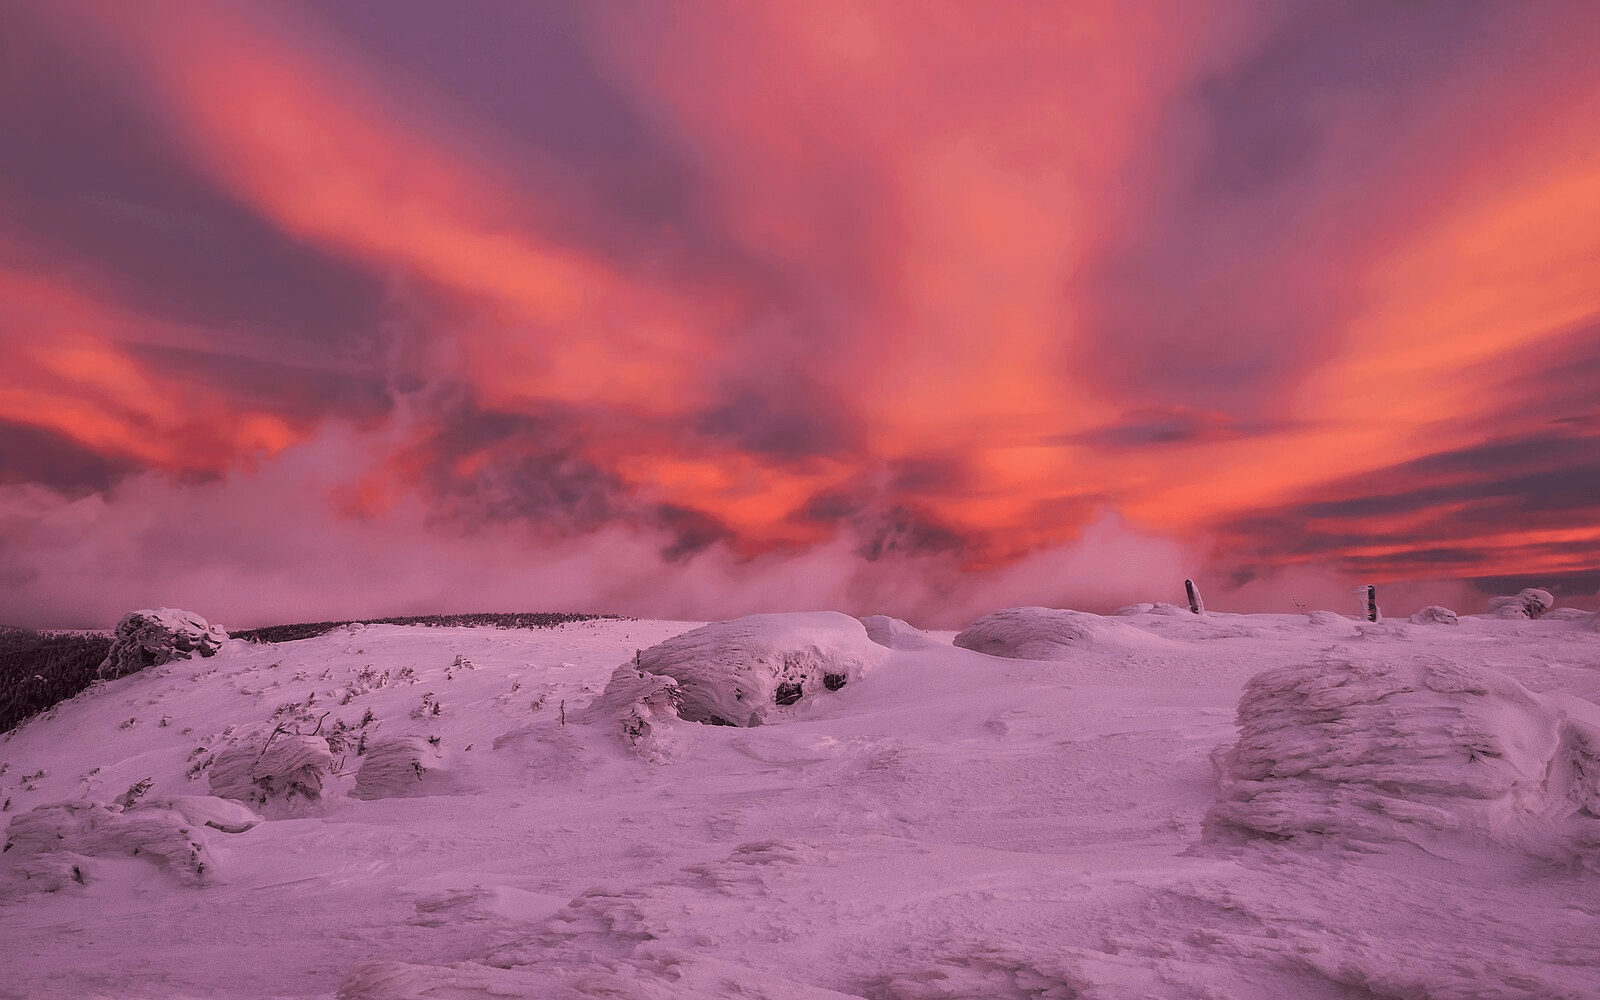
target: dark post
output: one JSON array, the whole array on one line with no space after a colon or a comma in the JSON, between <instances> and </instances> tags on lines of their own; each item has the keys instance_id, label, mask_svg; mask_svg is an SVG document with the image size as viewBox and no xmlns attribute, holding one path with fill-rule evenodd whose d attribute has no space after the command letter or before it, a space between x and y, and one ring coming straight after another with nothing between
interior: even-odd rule
<instances>
[{"instance_id":1,"label":"dark post","mask_svg":"<svg viewBox=\"0 0 1600 1000\"><path fill-rule=\"evenodd\" d=\"M1191 612L1198 615L1203 613L1204 606L1199 594L1197 587L1192 579L1185 579L1185 586L1188 600Z\"/></svg>"},{"instance_id":2,"label":"dark post","mask_svg":"<svg viewBox=\"0 0 1600 1000\"><path fill-rule=\"evenodd\" d=\"M1376 604L1375 591L1375 586L1369 584L1366 589L1366 617L1369 622L1378 622L1378 609Z\"/></svg>"}]
</instances>

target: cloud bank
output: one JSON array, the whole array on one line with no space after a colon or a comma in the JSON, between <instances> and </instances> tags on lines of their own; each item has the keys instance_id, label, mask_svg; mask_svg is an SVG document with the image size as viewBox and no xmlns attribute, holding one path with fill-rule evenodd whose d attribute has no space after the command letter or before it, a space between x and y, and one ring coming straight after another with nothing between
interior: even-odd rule
<instances>
[{"instance_id":1,"label":"cloud bank","mask_svg":"<svg viewBox=\"0 0 1600 1000\"><path fill-rule=\"evenodd\" d=\"M1582 602L1600 588L1597 472L1600 378L1600 82L1591 60L1600 25L1583 4L1177 6L968 4L491 3L445 20L427 4L169 3L130 8L85 2L7 9L0 124L16 150L0 183L0 617L28 624L96 624L136 604L175 603L244 622L494 604L708 617L758 608L830 606L949 624L998 604L1177 600L1186 575L1259 610L1340 599L1356 581L1472 607L1483 590L1538 583Z\"/></svg>"}]
</instances>

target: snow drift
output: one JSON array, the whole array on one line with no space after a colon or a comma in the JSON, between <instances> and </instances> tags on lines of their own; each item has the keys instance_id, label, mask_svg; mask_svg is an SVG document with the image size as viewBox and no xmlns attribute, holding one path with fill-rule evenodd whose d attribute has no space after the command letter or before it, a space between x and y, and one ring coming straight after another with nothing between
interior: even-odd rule
<instances>
[{"instance_id":1,"label":"snow drift","mask_svg":"<svg viewBox=\"0 0 1600 1000\"><path fill-rule=\"evenodd\" d=\"M841 688L887 658L888 649L872 641L861 622L838 611L757 615L706 625L662 642L638 654L636 671L673 678L681 689L681 717L689 721L720 725L757 726L775 717L781 710Z\"/></svg>"},{"instance_id":2,"label":"snow drift","mask_svg":"<svg viewBox=\"0 0 1600 1000\"><path fill-rule=\"evenodd\" d=\"M112 679L175 660L192 658L196 654L205 657L214 656L230 636L219 626L211 625L200 615L178 609L163 608L133 611L124 616L115 627L112 644L107 657L97 670L102 679Z\"/></svg>"},{"instance_id":3,"label":"snow drift","mask_svg":"<svg viewBox=\"0 0 1600 1000\"><path fill-rule=\"evenodd\" d=\"M1239 739L1213 756L1221 789L1206 822L1214 836L1230 828L1254 835L1302 840L1332 839L1359 844L1408 841L1427 847L1445 834L1505 843L1547 856L1569 858L1600 848L1600 706L1566 694L1535 694L1507 676L1485 667L1466 667L1436 657L1405 661L1326 660L1262 672L1247 683L1238 707Z\"/></svg>"},{"instance_id":4,"label":"snow drift","mask_svg":"<svg viewBox=\"0 0 1600 1000\"><path fill-rule=\"evenodd\" d=\"M979 618L955 636L954 645L990 655L1018 659L1051 660L1064 658L1105 630L1106 621L1099 616L1083 612L1035 607L1020 607L998 611Z\"/></svg>"}]
</instances>

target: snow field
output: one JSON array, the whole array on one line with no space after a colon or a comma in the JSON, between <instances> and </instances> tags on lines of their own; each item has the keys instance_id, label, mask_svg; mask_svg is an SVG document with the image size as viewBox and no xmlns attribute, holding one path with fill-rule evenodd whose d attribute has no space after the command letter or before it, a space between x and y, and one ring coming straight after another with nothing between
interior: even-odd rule
<instances>
[{"instance_id":1,"label":"snow field","mask_svg":"<svg viewBox=\"0 0 1600 1000\"><path fill-rule=\"evenodd\" d=\"M144 857L15 848L0 858L0 920L9 968L0 997L462 997L1085 998L1593 997L1600 965L1600 891L1571 825L1587 806L1531 779L1555 729L1585 721L1600 675L1600 640L1588 618L1461 618L1457 625L1358 622L1341 616L1196 616L1155 606L1087 623L1092 642L1056 643L1047 660L985 655L885 618L856 631L836 617L735 627L752 643L740 659L693 661L707 635L649 652L693 623L591 621L546 631L369 626L276 647L229 643L216 658L170 664L96 687L0 742L0 791L15 818L50 802L109 802L148 776L152 812L187 795L203 804L229 749L338 733L319 795L236 834L200 825L212 863L205 885L188 885ZM1288 720L1313 762L1337 757L1341 744L1305 724L1319 663L1355 665L1368 692L1348 703L1384 720L1376 769L1321 779L1405 799L1382 770L1393 766L1462 822L1430 825L1357 804L1349 814L1312 799L1350 827L1228 839L1206 835L1220 793L1212 761ZM748 680L752 664L787 645L865 657L845 684L770 706L758 728L699 725L679 717L689 684L634 663L706 663L689 682ZM1488 775L1422 766L1468 722L1506 749ZM88 860L85 879L40 892L20 868L53 852ZM1459 698L1481 687L1482 711L1462 709ZM1388 710L1409 696L1421 712Z\"/></svg>"}]
</instances>

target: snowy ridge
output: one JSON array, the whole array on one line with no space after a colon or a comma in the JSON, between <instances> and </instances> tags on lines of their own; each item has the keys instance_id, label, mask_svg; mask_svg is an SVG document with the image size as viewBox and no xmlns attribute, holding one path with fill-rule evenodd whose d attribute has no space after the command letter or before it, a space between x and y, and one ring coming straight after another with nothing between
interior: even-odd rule
<instances>
[{"instance_id":1,"label":"snowy ridge","mask_svg":"<svg viewBox=\"0 0 1600 1000\"><path fill-rule=\"evenodd\" d=\"M1589 752L1600 680L1600 640L1590 616L1368 623L1337 615L1194 615L1154 605L1083 623L1092 640L1063 659L996 658L900 623L791 615L697 631L699 623L600 621L536 631L367 625L276 646L230 641L211 659L177 661L96 686L0 741L0 799L12 849L0 856L0 915L8 950L0 996L170 998L763 997L879 1000L1504 998L1592 1000L1600 962ZM774 699L759 728L700 725L682 718L686 684L643 664L698 663L690 682L757 679ZM803 682L799 701L776 704L787 648L813 651L799 661L824 674L859 656L842 687ZM283 777L309 766L320 776L318 798L289 800ZM260 809L204 794L215 787L261 797ZM1013 616L1020 633L998 638L1023 649L1030 616ZM1455 760L1463 746L1502 756ZM1212 757L1233 755L1219 785Z\"/></svg>"}]
</instances>

